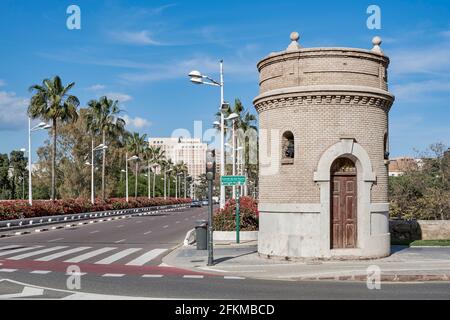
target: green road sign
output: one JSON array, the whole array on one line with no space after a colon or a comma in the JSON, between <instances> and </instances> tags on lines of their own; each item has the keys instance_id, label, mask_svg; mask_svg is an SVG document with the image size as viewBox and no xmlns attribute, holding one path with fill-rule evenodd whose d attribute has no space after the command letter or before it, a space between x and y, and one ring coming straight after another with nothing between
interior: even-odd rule
<instances>
[{"instance_id":1,"label":"green road sign","mask_svg":"<svg viewBox=\"0 0 450 320\"><path fill-rule=\"evenodd\" d=\"M226 186L246 185L246 177L244 176L222 176L221 179L221 185Z\"/></svg>"}]
</instances>

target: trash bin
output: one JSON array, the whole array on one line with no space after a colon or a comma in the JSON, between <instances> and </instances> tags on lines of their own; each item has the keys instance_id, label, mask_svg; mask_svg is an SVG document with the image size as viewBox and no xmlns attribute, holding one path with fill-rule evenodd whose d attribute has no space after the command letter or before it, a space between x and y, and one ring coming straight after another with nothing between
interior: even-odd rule
<instances>
[{"instance_id":1,"label":"trash bin","mask_svg":"<svg viewBox=\"0 0 450 320\"><path fill-rule=\"evenodd\" d=\"M196 238L197 250L207 250L207 235L208 221L204 220L198 220L196 226L195 225L196 234Z\"/></svg>"}]
</instances>

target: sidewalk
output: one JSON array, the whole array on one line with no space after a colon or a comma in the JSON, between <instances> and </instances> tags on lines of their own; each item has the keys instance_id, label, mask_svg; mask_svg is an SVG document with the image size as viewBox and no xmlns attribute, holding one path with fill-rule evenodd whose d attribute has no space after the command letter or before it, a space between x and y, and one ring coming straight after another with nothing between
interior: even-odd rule
<instances>
[{"instance_id":1,"label":"sidewalk","mask_svg":"<svg viewBox=\"0 0 450 320\"><path fill-rule=\"evenodd\" d=\"M244 242L238 245L230 242L215 243L214 252L215 265L207 268L207 251L198 251L195 246L184 246L173 251L162 259L164 263L171 266L198 271L206 271L229 276L248 278L275 280L343 280L366 281L368 266L377 265L381 270L381 281L450 281L450 247L434 248L430 247L412 248L397 246L392 247L390 257L374 260L342 261L321 261L315 260L296 262L262 258L257 254L257 242Z\"/></svg>"}]
</instances>

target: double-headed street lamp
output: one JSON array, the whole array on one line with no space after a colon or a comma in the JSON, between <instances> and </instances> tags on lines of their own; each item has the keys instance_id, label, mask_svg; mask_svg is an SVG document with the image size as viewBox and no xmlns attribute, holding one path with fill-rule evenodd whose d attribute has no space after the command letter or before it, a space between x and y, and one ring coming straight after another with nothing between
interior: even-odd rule
<instances>
[{"instance_id":1,"label":"double-headed street lamp","mask_svg":"<svg viewBox=\"0 0 450 320\"><path fill-rule=\"evenodd\" d=\"M29 189L29 205L32 205L32 199L33 201L32 192L32 162L31 143L31 133L36 131L43 130L47 130L51 128L51 125L48 124L44 122L39 123L38 125L32 128L31 125L31 117L28 118L29 131L29 135L28 152L28 159Z\"/></svg>"},{"instance_id":2,"label":"double-headed street lamp","mask_svg":"<svg viewBox=\"0 0 450 320\"><path fill-rule=\"evenodd\" d=\"M130 158L128 158L128 153L126 153L126 167L125 171L126 175L126 202L129 202L129 198L128 181L128 161L132 161L140 159L139 158L139 157L135 155ZM137 177L136 178L137 180Z\"/></svg>"},{"instance_id":3,"label":"double-headed street lamp","mask_svg":"<svg viewBox=\"0 0 450 320\"><path fill-rule=\"evenodd\" d=\"M193 71L189 73L190 81L195 84L202 84L220 87L221 91L220 111L221 115L220 128L221 126L221 148L220 171L220 175L223 176L225 175L225 167L224 144L224 113L230 106L224 102L224 87L223 64L223 60L220 60L220 82L214 80L198 71ZM223 208L225 205L225 187L221 185L220 190L220 208Z\"/></svg>"},{"instance_id":4,"label":"double-headed street lamp","mask_svg":"<svg viewBox=\"0 0 450 320\"><path fill-rule=\"evenodd\" d=\"M94 160L94 153L95 151L106 150L108 147L105 145L103 143L94 148L94 139L92 139L91 142L91 161L90 163L88 162L85 163L86 165L91 166L91 203L94 204L95 204L95 195L94 176L94 171L95 167Z\"/></svg>"}]
</instances>

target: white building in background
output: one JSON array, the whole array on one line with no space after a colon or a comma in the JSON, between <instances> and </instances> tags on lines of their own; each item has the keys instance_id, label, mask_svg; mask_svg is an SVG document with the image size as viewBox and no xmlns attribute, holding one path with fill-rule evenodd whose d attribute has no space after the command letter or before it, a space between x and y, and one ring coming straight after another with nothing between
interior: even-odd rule
<instances>
[{"instance_id":1,"label":"white building in background","mask_svg":"<svg viewBox=\"0 0 450 320\"><path fill-rule=\"evenodd\" d=\"M149 146L161 147L162 150L165 151L166 159L171 159L174 164L184 162L187 166L189 175L196 179L201 175L206 173L206 158L207 144L202 142L200 139L196 138L170 137L171 138L156 137L149 139Z\"/></svg>"}]
</instances>

